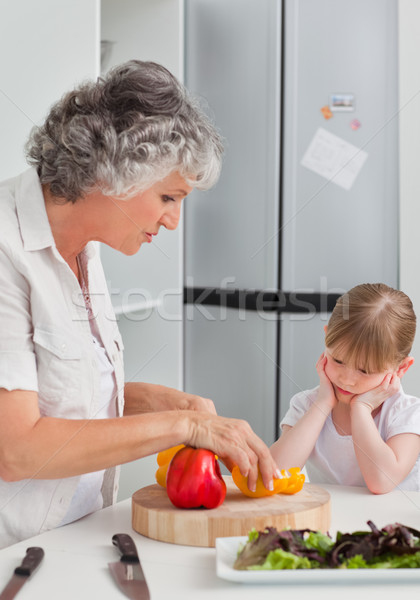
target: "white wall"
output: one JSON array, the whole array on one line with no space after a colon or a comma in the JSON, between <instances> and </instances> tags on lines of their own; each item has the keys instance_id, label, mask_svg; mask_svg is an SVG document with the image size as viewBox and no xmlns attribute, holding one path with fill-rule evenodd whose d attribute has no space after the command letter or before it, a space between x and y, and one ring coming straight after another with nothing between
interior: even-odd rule
<instances>
[{"instance_id":1,"label":"white wall","mask_svg":"<svg viewBox=\"0 0 420 600\"><path fill-rule=\"evenodd\" d=\"M178 0L102 0L101 39L115 42L112 49L111 64L118 64L132 58L144 60L150 60L162 64L176 76L182 78L183 72L182 33L182 3Z\"/></svg>"},{"instance_id":2,"label":"white wall","mask_svg":"<svg viewBox=\"0 0 420 600\"><path fill-rule=\"evenodd\" d=\"M99 0L35 0L3 0L1 4L0 29L0 158L0 180L14 176L27 168L23 147L34 124L42 122L51 104L78 82L95 76L99 68Z\"/></svg>"},{"instance_id":3,"label":"white wall","mask_svg":"<svg viewBox=\"0 0 420 600\"><path fill-rule=\"evenodd\" d=\"M400 110L399 114L400 134L400 289L409 295L413 302L418 320L417 338L414 345L413 352L416 362L404 378L403 383L406 391L415 395L420 396L420 232L420 2L416 0L399 0L399 36Z\"/></svg>"}]
</instances>

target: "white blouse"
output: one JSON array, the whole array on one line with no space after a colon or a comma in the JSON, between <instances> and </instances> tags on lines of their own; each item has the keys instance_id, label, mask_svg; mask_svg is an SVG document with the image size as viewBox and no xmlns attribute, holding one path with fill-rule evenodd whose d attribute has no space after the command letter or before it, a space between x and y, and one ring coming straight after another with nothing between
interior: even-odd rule
<instances>
[{"instance_id":1,"label":"white blouse","mask_svg":"<svg viewBox=\"0 0 420 600\"><path fill-rule=\"evenodd\" d=\"M21 175L0 184L0 387L10 390L20 389L37 391L40 415L69 419L89 419L98 417L103 402L102 391L103 382L85 304L77 278L57 250L47 216L41 187L36 171L30 169ZM58 526L66 516L81 477L77 476L56 480L29 479L15 482L0 481L0 546L5 546ZM89 243L81 254L88 276L92 311L102 344L115 374L116 396L113 409L118 416L123 414L124 393L123 348L100 259L94 244ZM103 476L102 496L104 507L116 500L117 491L118 469L108 469Z\"/></svg>"},{"instance_id":2,"label":"white blouse","mask_svg":"<svg viewBox=\"0 0 420 600\"><path fill-rule=\"evenodd\" d=\"M114 369L101 340L95 317L93 313L89 290L88 277L85 261L80 257L78 263L82 281L81 287L92 334L92 342L95 350L97 366L100 378L100 395L101 401L94 418L101 419L116 417L116 404L117 390ZM102 487L105 470L102 470L81 475L70 505L61 525L67 524L103 507Z\"/></svg>"}]
</instances>

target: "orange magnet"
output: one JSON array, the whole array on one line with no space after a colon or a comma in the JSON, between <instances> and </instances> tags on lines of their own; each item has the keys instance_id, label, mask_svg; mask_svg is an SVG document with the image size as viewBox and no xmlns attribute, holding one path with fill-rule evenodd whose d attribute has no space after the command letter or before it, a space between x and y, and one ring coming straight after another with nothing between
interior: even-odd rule
<instances>
[{"instance_id":1,"label":"orange magnet","mask_svg":"<svg viewBox=\"0 0 420 600\"><path fill-rule=\"evenodd\" d=\"M327 120L333 117L333 114L329 107L330 106L324 105L320 110L326 120Z\"/></svg>"}]
</instances>

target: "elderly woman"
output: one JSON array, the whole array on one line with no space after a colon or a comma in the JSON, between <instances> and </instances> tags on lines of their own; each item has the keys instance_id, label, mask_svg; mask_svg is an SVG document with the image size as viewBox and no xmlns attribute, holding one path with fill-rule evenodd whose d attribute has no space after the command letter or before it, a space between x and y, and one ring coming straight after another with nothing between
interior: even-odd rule
<instances>
[{"instance_id":1,"label":"elderly woman","mask_svg":"<svg viewBox=\"0 0 420 600\"><path fill-rule=\"evenodd\" d=\"M183 200L193 188L206 189L216 181L220 169L222 146L219 134L179 82L164 68L151 62L129 61L95 83L87 83L64 96L51 110L43 126L34 129L26 149L31 169L0 186L0 543L4 546L74 520L115 501L117 486L117 466L180 443L213 450L229 465L236 463L254 488L259 466L266 486L271 487L276 468L268 449L246 422L217 416L212 401L161 386L137 382L124 384L121 340L114 317L101 264L93 240L102 242L128 255L136 253L143 243L149 243L162 227L176 229Z\"/></svg>"}]
</instances>

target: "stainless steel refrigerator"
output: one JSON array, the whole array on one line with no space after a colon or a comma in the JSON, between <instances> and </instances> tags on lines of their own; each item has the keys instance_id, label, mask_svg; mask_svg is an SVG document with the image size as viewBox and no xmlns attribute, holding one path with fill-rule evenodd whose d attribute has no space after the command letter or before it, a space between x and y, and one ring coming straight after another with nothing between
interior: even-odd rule
<instances>
[{"instance_id":1,"label":"stainless steel refrigerator","mask_svg":"<svg viewBox=\"0 0 420 600\"><path fill-rule=\"evenodd\" d=\"M379 281L398 287L398 175L397 0L185 0L186 86L202 97L226 141L226 154L220 182L209 192L190 195L185 204L184 389L213 399L220 414L246 419L268 444L278 435L278 424L294 392L318 385L315 363L323 349L324 326L338 296L358 283Z\"/></svg>"}]
</instances>

